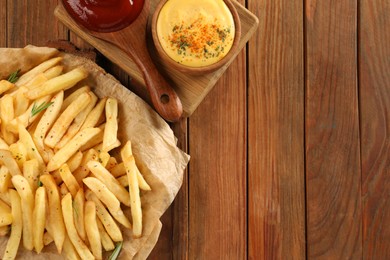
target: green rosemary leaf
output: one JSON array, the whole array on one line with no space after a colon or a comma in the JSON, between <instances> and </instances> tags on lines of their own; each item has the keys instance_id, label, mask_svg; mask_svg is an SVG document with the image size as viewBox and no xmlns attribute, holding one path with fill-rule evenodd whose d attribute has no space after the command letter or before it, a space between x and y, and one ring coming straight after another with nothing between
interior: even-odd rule
<instances>
[{"instance_id":1,"label":"green rosemary leaf","mask_svg":"<svg viewBox=\"0 0 390 260\"><path fill-rule=\"evenodd\" d=\"M49 103L44 102L38 106L37 105L35 102L31 111L31 117L35 116L36 115L42 111L46 109L51 105L53 104L53 102L49 102Z\"/></svg>"},{"instance_id":2,"label":"green rosemary leaf","mask_svg":"<svg viewBox=\"0 0 390 260\"><path fill-rule=\"evenodd\" d=\"M114 250L108 259L111 260L116 260L118 257L120 253L122 248L123 243L122 241L117 243L115 248Z\"/></svg>"},{"instance_id":3,"label":"green rosemary leaf","mask_svg":"<svg viewBox=\"0 0 390 260\"><path fill-rule=\"evenodd\" d=\"M18 69L18 70L10 74L9 78L8 79L9 82L14 83L19 79L19 76L18 75L20 71L20 69Z\"/></svg>"}]
</instances>

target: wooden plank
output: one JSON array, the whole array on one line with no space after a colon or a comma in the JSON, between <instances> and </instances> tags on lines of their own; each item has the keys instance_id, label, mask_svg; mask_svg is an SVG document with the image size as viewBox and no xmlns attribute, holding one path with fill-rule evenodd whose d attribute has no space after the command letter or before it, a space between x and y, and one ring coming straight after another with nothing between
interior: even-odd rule
<instances>
[{"instance_id":1,"label":"wooden plank","mask_svg":"<svg viewBox=\"0 0 390 260\"><path fill-rule=\"evenodd\" d=\"M51 1L41 0L34 1L22 0L17 1L8 1L7 11L8 15L7 27L8 29L8 47L23 47L29 44L33 44L39 46L43 46L50 40L67 39L67 29L54 18L53 12L58 3L58 0Z\"/></svg>"},{"instance_id":2,"label":"wooden plank","mask_svg":"<svg viewBox=\"0 0 390 260\"><path fill-rule=\"evenodd\" d=\"M245 52L241 52L215 87L189 119L189 149L191 157L189 177L189 259L245 259L247 255L246 238L246 138L246 65Z\"/></svg>"},{"instance_id":3,"label":"wooden plank","mask_svg":"<svg viewBox=\"0 0 390 260\"><path fill-rule=\"evenodd\" d=\"M7 47L7 1L0 1L0 47Z\"/></svg>"},{"instance_id":4,"label":"wooden plank","mask_svg":"<svg viewBox=\"0 0 390 260\"><path fill-rule=\"evenodd\" d=\"M362 251L361 246L362 237L361 230L361 176L359 146L359 126L357 80L357 0L335 1L324 1L308 0L306 4L306 58L306 149L307 231L308 257L324 259L360 259Z\"/></svg>"},{"instance_id":5,"label":"wooden plank","mask_svg":"<svg viewBox=\"0 0 390 260\"><path fill-rule=\"evenodd\" d=\"M249 42L249 55L248 133L248 160L249 254L249 259L282 259L286 257L293 259L305 259L305 231L304 146L304 77L303 54L303 10L302 1L296 0L292 1L268 0L249 0L248 9L255 11L260 19L259 29L253 40ZM260 57L255 59L250 57Z\"/></svg>"},{"instance_id":6,"label":"wooden plank","mask_svg":"<svg viewBox=\"0 0 390 260\"><path fill-rule=\"evenodd\" d=\"M389 87L390 77L389 71L390 65L390 19L389 15L390 9L390 1L365 0L360 1L359 40L359 79L361 119L362 192L363 202L363 259L390 259L390 246L389 242L390 232L390 203L389 199L390 181L389 177L390 161L390 91Z\"/></svg>"}]
</instances>

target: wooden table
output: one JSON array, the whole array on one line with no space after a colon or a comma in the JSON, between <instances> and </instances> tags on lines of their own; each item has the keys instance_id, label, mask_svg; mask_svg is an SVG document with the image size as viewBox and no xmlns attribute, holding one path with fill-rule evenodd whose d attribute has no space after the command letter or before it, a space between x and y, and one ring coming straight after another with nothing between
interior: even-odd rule
<instances>
[{"instance_id":1,"label":"wooden table","mask_svg":"<svg viewBox=\"0 0 390 260\"><path fill-rule=\"evenodd\" d=\"M339 1L293 0L239 0L260 18L259 30L192 116L173 126L179 140L179 145L192 156L182 188L174 203L162 218L164 227L158 243L149 259L361 259L390 259L390 253L390 37L390 0L343 0ZM90 48L54 18L53 13L57 1L0 0L0 47L21 47L27 44L44 45L48 40L67 39L81 48ZM126 85L131 85L128 76L107 61L101 61L101 65L116 76Z\"/></svg>"}]
</instances>

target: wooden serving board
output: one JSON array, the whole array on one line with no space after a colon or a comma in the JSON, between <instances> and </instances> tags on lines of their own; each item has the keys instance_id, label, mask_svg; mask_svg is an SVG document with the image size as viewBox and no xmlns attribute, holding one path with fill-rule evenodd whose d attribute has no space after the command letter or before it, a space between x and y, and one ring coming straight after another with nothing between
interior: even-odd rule
<instances>
[{"instance_id":1,"label":"wooden serving board","mask_svg":"<svg viewBox=\"0 0 390 260\"><path fill-rule=\"evenodd\" d=\"M159 64L158 66L172 81L175 89L182 102L184 112L184 116L190 116L209 92L233 60L246 44L258 27L258 18L239 3L233 0L241 21L241 28L242 30L240 44L235 54L227 64L215 72L199 76L194 76L182 73L178 71L166 66L160 62L158 56L154 53L152 39L150 33L150 26L146 29L149 31L146 44L150 47L153 59ZM57 18L66 26L80 37L96 48L101 53L128 73L132 78L136 86L140 84L144 87L144 83L142 75L131 59L120 49L110 43L92 36L76 23L68 14L62 5L58 5L54 13ZM151 6L151 15L160 0L150 0ZM135 39L138 36L134 35Z\"/></svg>"}]
</instances>

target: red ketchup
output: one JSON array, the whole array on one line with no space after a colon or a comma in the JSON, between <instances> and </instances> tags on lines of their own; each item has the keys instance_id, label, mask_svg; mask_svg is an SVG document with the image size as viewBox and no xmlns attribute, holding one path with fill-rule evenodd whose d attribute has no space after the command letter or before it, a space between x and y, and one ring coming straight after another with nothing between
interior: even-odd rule
<instances>
[{"instance_id":1,"label":"red ketchup","mask_svg":"<svg viewBox=\"0 0 390 260\"><path fill-rule=\"evenodd\" d=\"M63 4L65 8L75 21L91 31L104 32L112 32L120 30L128 26L136 19L143 9L144 0L63 0Z\"/></svg>"}]
</instances>

